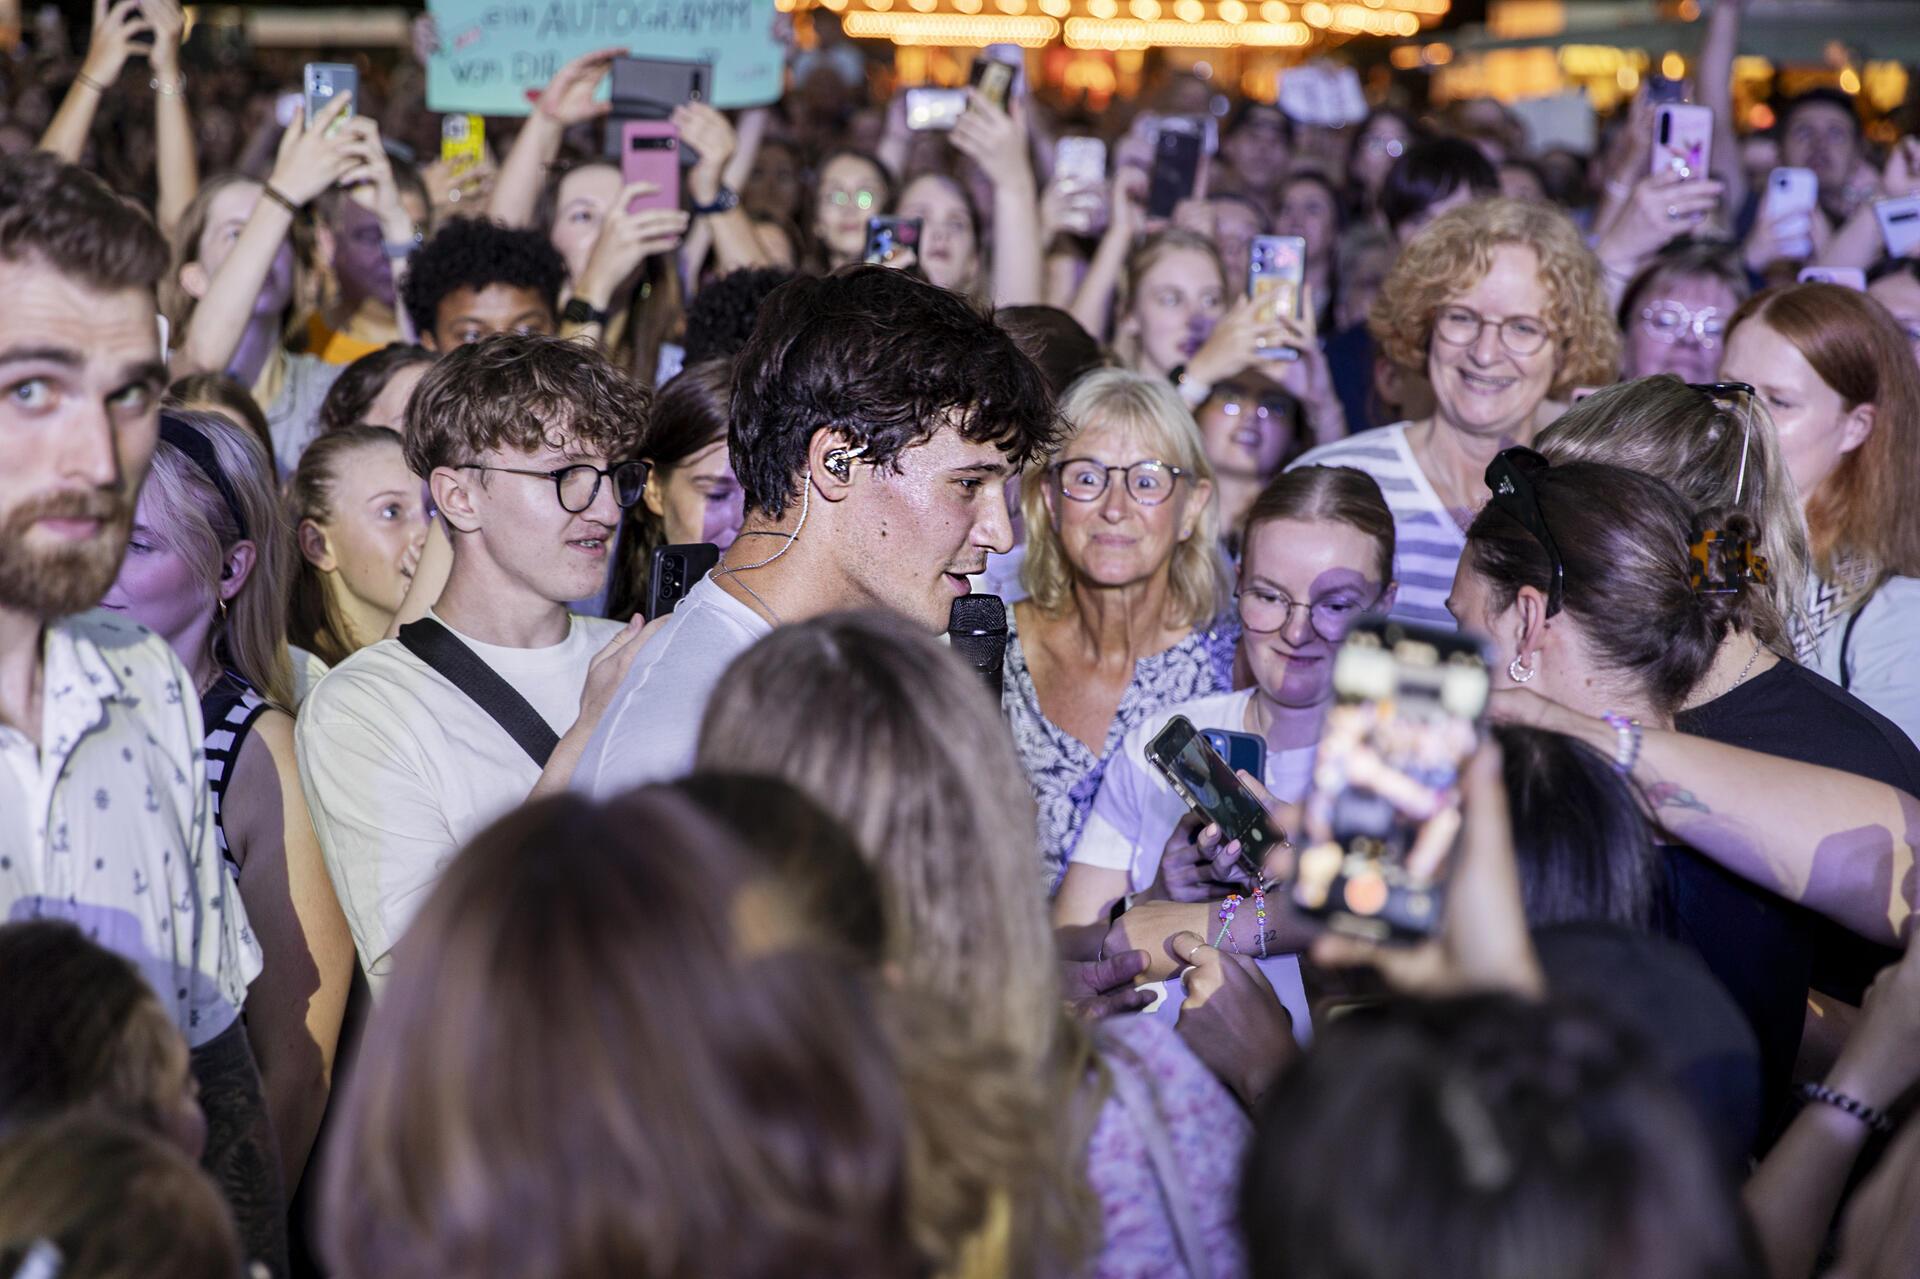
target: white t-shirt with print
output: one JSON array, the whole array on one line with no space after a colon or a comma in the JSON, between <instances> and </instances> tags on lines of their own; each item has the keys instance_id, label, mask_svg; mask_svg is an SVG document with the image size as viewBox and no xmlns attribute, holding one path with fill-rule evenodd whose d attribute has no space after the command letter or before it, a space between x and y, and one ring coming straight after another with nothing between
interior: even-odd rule
<instances>
[{"instance_id":1,"label":"white t-shirt with print","mask_svg":"<svg viewBox=\"0 0 1920 1279\"><path fill-rule=\"evenodd\" d=\"M393 639L359 650L318 682L296 718L296 740L300 771L322 851L371 987L377 994L391 970L392 950L450 860L471 837L525 800L542 771L504 729L467 694ZM568 636L559 644L533 650L488 645L456 631L455 635L531 704L557 735L566 733L576 719L589 664L623 624L611 620L571 616Z\"/></svg>"},{"instance_id":2,"label":"white t-shirt with print","mask_svg":"<svg viewBox=\"0 0 1920 1279\"><path fill-rule=\"evenodd\" d=\"M1155 881L1163 848L1189 809L1146 756L1147 746L1175 716L1184 716L1199 730L1248 731L1245 714L1257 690L1251 689L1212 694L1165 708L1129 733L1109 764L1071 862L1128 872L1130 892L1142 892ZM1316 749L1312 747L1266 753L1262 782L1280 802L1296 803L1305 795ZM1296 1036L1303 1045L1310 1040L1310 1020L1297 957L1288 955L1261 960L1259 966L1293 1016ZM1167 981L1166 997L1155 1015L1175 1017L1185 993L1179 981Z\"/></svg>"}]
</instances>

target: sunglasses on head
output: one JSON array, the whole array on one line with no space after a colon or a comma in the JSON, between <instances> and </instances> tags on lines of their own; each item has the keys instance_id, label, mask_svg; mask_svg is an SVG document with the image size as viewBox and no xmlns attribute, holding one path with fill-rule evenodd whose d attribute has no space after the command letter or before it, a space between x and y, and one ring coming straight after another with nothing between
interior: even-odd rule
<instances>
[{"instance_id":1,"label":"sunglasses on head","mask_svg":"<svg viewBox=\"0 0 1920 1279\"><path fill-rule=\"evenodd\" d=\"M1487 468L1485 479L1492 494L1492 504L1518 522L1541 545L1549 560L1550 570L1546 616L1550 618L1562 610L1564 598L1564 562L1541 509L1532 476L1551 465L1544 456L1530 448L1515 446L1501 451Z\"/></svg>"}]
</instances>

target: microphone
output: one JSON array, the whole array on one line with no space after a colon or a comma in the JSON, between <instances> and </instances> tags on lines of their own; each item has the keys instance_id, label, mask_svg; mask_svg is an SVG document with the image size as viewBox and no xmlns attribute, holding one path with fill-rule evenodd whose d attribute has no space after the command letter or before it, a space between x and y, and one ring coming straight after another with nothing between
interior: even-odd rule
<instances>
[{"instance_id":1,"label":"microphone","mask_svg":"<svg viewBox=\"0 0 1920 1279\"><path fill-rule=\"evenodd\" d=\"M997 595L973 593L953 600L947 632L951 648L980 674L997 700L1001 693L1004 656L1008 637L1006 605Z\"/></svg>"}]
</instances>

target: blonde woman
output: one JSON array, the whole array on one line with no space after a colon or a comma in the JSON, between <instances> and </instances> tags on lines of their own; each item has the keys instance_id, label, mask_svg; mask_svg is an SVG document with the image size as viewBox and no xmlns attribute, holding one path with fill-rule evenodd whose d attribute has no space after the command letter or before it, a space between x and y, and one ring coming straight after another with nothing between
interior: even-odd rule
<instances>
[{"instance_id":1,"label":"blonde woman","mask_svg":"<svg viewBox=\"0 0 1920 1279\"><path fill-rule=\"evenodd\" d=\"M1371 307L1368 327L1385 356L1403 369L1425 374L1437 405L1428 417L1370 430L1307 452L1295 465L1348 466L1374 475L1395 514L1398 553L1396 617L1451 629L1455 623L1445 604L1465 542L1465 531L1488 496L1484 476L1495 455L1506 446L1528 444L1575 388L1613 382L1621 343L1598 263L1571 222L1555 208L1505 199L1485 199L1444 212L1408 243Z\"/></svg>"},{"instance_id":2,"label":"blonde woman","mask_svg":"<svg viewBox=\"0 0 1920 1279\"><path fill-rule=\"evenodd\" d=\"M1230 688L1239 627L1228 606L1228 571L1219 549L1219 519L1213 472L1193 417L1165 379L1123 370L1098 370L1077 382L1060 405L1071 435L1055 455L1030 467L1023 478L1021 499L1027 540L1021 579L1029 596L1012 610L1002 702L1040 811L1042 865L1048 889L1057 884L1083 826L1108 758L1123 737L1164 706Z\"/></svg>"},{"instance_id":3,"label":"blonde woman","mask_svg":"<svg viewBox=\"0 0 1920 1279\"><path fill-rule=\"evenodd\" d=\"M353 947L316 841L296 769L292 720L293 674L285 639L286 597L294 550L275 488L272 462L257 439L216 414L169 411L162 413L159 444L138 504L127 556L102 606L132 617L167 639L192 677L202 708L217 844L235 872L249 923L263 951L264 969L249 990L246 1027L279 1143L287 1186L296 1186L326 1105L332 1062L351 973Z\"/></svg>"},{"instance_id":4,"label":"blonde woman","mask_svg":"<svg viewBox=\"0 0 1920 1279\"><path fill-rule=\"evenodd\" d=\"M968 1149L924 1170L909 1192L914 1232L942 1275L1226 1275L1245 1269L1233 1220L1233 1188L1248 1129L1245 1114L1171 1030L1146 1018L1111 1021L1095 1044L1064 1011L1048 920L1033 881L1034 818L1001 719L973 673L909 621L887 614L834 614L778 628L733 663L709 702L698 750L699 769L774 775L797 786L846 826L877 872L886 922L885 958L900 985L952 1008L978 1047L1004 1053L1004 1067L967 1076L971 1104L998 1098L1057 1117L1016 1149L980 1133Z\"/></svg>"}]
</instances>

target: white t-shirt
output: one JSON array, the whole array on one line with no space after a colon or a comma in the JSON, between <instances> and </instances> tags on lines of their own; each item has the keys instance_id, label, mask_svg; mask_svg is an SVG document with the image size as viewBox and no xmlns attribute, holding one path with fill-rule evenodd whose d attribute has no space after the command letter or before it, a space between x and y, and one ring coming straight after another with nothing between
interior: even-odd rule
<instances>
[{"instance_id":1,"label":"white t-shirt","mask_svg":"<svg viewBox=\"0 0 1920 1279\"><path fill-rule=\"evenodd\" d=\"M300 771L322 851L371 987L377 994L391 970L391 952L446 866L466 841L527 798L541 770L499 724L468 695L393 639L360 650L320 680L296 717L296 742ZM567 639L537 650L488 645L456 631L458 638L528 701L558 735L573 726L590 661L623 624L573 615Z\"/></svg>"},{"instance_id":2,"label":"white t-shirt","mask_svg":"<svg viewBox=\"0 0 1920 1279\"><path fill-rule=\"evenodd\" d=\"M721 588L709 574L689 591L660 630L648 639L586 747L571 781L575 791L606 798L649 783L676 779L692 771L701 724L710 695L733 660L773 629L769 622Z\"/></svg>"},{"instance_id":3,"label":"white t-shirt","mask_svg":"<svg viewBox=\"0 0 1920 1279\"><path fill-rule=\"evenodd\" d=\"M1313 465L1353 468L1374 477L1393 516L1396 536L1395 577L1398 587L1392 617L1454 631L1458 625L1445 606L1461 554L1465 548L1465 536L1418 463L1407 437L1407 422L1369 430L1306 452L1287 469Z\"/></svg>"},{"instance_id":4,"label":"white t-shirt","mask_svg":"<svg viewBox=\"0 0 1920 1279\"><path fill-rule=\"evenodd\" d=\"M1822 635L1808 665L1895 723L1912 740L1920 743L1920 578L1888 577L1860 609L1849 637L1847 616L1835 619Z\"/></svg>"},{"instance_id":5,"label":"white t-shirt","mask_svg":"<svg viewBox=\"0 0 1920 1279\"><path fill-rule=\"evenodd\" d=\"M1080 840L1069 861L1129 872L1130 892L1142 892L1154 882L1165 845L1188 809L1145 755L1147 746L1175 716L1186 716L1196 728L1247 732L1246 713L1256 690L1211 694L1166 708L1130 732L1109 762ZM1267 753L1261 781L1281 802L1296 803L1304 796L1311 775L1315 747ZM1294 1017L1296 1035L1304 1045L1310 1037L1310 1020L1297 957L1288 954L1261 961L1259 966ZM1185 994L1180 982L1167 981L1166 999L1153 1014L1174 1017Z\"/></svg>"}]
</instances>

